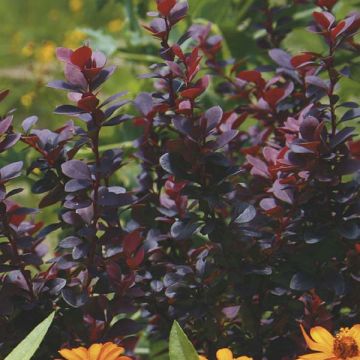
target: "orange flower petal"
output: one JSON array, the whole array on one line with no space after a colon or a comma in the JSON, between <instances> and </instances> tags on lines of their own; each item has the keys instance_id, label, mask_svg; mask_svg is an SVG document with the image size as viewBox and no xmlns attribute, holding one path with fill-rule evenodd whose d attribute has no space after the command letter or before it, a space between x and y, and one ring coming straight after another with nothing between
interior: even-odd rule
<instances>
[{"instance_id":1,"label":"orange flower petal","mask_svg":"<svg viewBox=\"0 0 360 360\"><path fill-rule=\"evenodd\" d=\"M207 358L205 356L199 355L199 360L207 360Z\"/></svg>"},{"instance_id":2,"label":"orange flower petal","mask_svg":"<svg viewBox=\"0 0 360 360\"><path fill-rule=\"evenodd\" d=\"M336 360L336 358L331 355L324 353L314 353L312 354L302 355L296 360Z\"/></svg>"},{"instance_id":3,"label":"orange flower petal","mask_svg":"<svg viewBox=\"0 0 360 360\"><path fill-rule=\"evenodd\" d=\"M82 356L81 356L77 354L72 350L68 349L63 349L59 351L59 352L62 357L67 360L87 360L87 355L86 357Z\"/></svg>"},{"instance_id":4,"label":"orange flower petal","mask_svg":"<svg viewBox=\"0 0 360 360\"><path fill-rule=\"evenodd\" d=\"M91 345L89 349L88 348L89 360L97 360L102 349L103 345L101 344L95 344Z\"/></svg>"},{"instance_id":5,"label":"orange flower petal","mask_svg":"<svg viewBox=\"0 0 360 360\"><path fill-rule=\"evenodd\" d=\"M106 357L104 360L117 360L119 356L120 354L121 356L122 350L120 349L113 349Z\"/></svg>"},{"instance_id":6,"label":"orange flower petal","mask_svg":"<svg viewBox=\"0 0 360 360\"><path fill-rule=\"evenodd\" d=\"M253 358L246 356L242 356L235 359L236 360L253 360Z\"/></svg>"},{"instance_id":7,"label":"orange flower petal","mask_svg":"<svg viewBox=\"0 0 360 360\"><path fill-rule=\"evenodd\" d=\"M349 331L348 333L350 337L351 336L358 342L359 342L358 346L359 344L360 346L360 324L357 324L353 326L352 327Z\"/></svg>"},{"instance_id":8,"label":"orange flower petal","mask_svg":"<svg viewBox=\"0 0 360 360\"><path fill-rule=\"evenodd\" d=\"M310 349L315 351L319 351L323 353L328 353L332 351L332 349L329 349L329 347L323 344L318 343L316 342L308 336L302 325L300 325L301 330L305 340L307 344Z\"/></svg>"},{"instance_id":9,"label":"orange flower petal","mask_svg":"<svg viewBox=\"0 0 360 360\"><path fill-rule=\"evenodd\" d=\"M217 360L233 360L233 354L230 349L224 348L223 349L219 349L216 354Z\"/></svg>"},{"instance_id":10,"label":"orange flower petal","mask_svg":"<svg viewBox=\"0 0 360 360\"><path fill-rule=\"evenodd\" d=\"M112 356L114 349L116 353L116 355L114 359L116 359L116 357L124 352L124 348L120 347L114 343L108 342L103 345L99 358L97 359L100 360L108 360L113 359L108 356Z\"/></svg>"},{"instance_id":11,"label":"orange flower petal","mask_svg":"<svg viewBox=\"0 0 360 360\"><path fill-rule=\"evenodd\" d=\"M329 352L332 352L333 347L334 343L334 338L325 328L318 326L316 327L315 327L310 330L310 334L313 339L314 340L320 344L321 344L325 345L328 349Z\"/></svg>"}]
</instances>

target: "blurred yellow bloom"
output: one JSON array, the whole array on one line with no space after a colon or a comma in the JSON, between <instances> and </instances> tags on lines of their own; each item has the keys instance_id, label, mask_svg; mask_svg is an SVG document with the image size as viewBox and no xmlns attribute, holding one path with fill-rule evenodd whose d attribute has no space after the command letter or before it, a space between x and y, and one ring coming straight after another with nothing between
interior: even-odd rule
<instances>
[{"instance_id":1,"label":"blurred yellow bloom","mask_svg":"<svg viewBox=\"0 0 360 360\"><path fill-rule=\"evenodd\" d=\"M28 42L21 50L21 54L26 57L29 57L33 55L34 51L34 44L32 42Z\"/></svg>"},{"instance_id":2,"label":"blurred yellow bloom","mask_svg":"<svg viewBox=\"0 0 360 360\"><path fill-rule=\"evenodd\" d=\"M48 18L53 21L57 21L60 17L61 13L60 14L59 10L54 8L55 9L51 9L48 14Z\"/></svg>"},{"instance_id":3,"label":"blurred yellow bloom","mask_svg":"<svg viewBox=\"0 0 360 360\"><path fill-rule=\"evenodd\" d=\"M63 42L63 46L69 48L76 48L80 46L86 38L86 34L81 31L77 29L65 33L65 37Z\"/></svg>"},{"instance_id":4,"label":"blurred yellow bloom","mask_svg":"<svg viewBox=\"0 0 360 360\"><path fill-rule=\"evenodd\" d=\"M122 20L118 19L113 19L115 20L111 20L107 25L107 27L110 32L116 32L120 31L123 27L124 23Z\"/></svg>"},{"instance_id":5,"label":"blurred yellow bloom","mask_svg":"<svg viewBox=\"0 0 360 360\"><path fill-rule=\"evenodd\" d=\"M92 345L87 349L83 347L80 347L72 349L63 349L59 351L60 355L67 360L131 360L131 358L124 356L119 356L124 353L124 348L120 347L112 342L108 342L104 344L97 343Z\"/></svg>"},{"instance_id":6,"label":"blurred yellow bloom","mask_svg":"<svg viewBox=\"0 0 360 360\"><path fill-rule=\"evenodd\" d=\"M47 63L51 62L54 59L56 46L55 45L53 42L49 41L47 41L42 45L38 51L37 56L38 60L43 63Z\"/></svg>"},{"instance_id":7,"label":"blurred yellow bloom","mask_svg":"<svg viewBox=\"0 0 360 360\"><path fill-rule=\"evenodd\" d=\"M16 31L12 33L11 38L11 49L13 52L18 53L19 49L19 48L21 45L23 40L23 36L21 32L17 31Z\"/></svg>"},{"instance_id":8,"label":"blurred yellow bloom","mask_svg":"<svg viewBox=\"0 0 360 360\"><path fill-rule=\"evenodd\" d=\"M35 92L33 91L30 92L21 96L20 100L21 104L25 107L30 107L32 104L35 96Z\"/></svg>"},{"instance_id":9,"label":"blurred yellow bloom","mask_svg":"<svg viewBox=\"0 0 360 360\"><path fill-rule=\"evenodd\" d=\"M37 167L33 169L32 172L37 175L41 175L42 173L40 169L40 168Z\"/></svg>"},{"instance_id":10,"label":"blurred yellow bloom","mask_svg":"<svg viewBox=\"0 0 360 360\"><path fill-rule=\"evenodd\" d=\"M246 356L241 356L236 358L235 359L231 350L226 348L222 348L217 351L216 356L217 360L254 360L250 357ZM201 355L199 355L199 360L207 360L207 358Z\"/></svg>"},{"instance_id":11,"label":"blurred yellow bloom","mask_svg":"<svg viewBox=\"0 0 360 360\"><path fill-rule=\"evenodd\" d=\"M69 3L70 10L74 13L81 11L83 7L83 0L70 0Z\"/></svg>"},{"instance_id":12,"label":"blurred yellow bloom","mask_svg":"<svg viewBox=\"0 0 360 360\"><path fill-rule=\"evenodd\" d=\"M360 360L360 323L350 328L343 328L337 333L335 337L326 330L325 328L318 326L311 328L310 333L310 337L304 330L303 326L300 327L308 347L312 350L317 352L314 353L300 356L297 360Z\"/></svg>"}]
</instances>

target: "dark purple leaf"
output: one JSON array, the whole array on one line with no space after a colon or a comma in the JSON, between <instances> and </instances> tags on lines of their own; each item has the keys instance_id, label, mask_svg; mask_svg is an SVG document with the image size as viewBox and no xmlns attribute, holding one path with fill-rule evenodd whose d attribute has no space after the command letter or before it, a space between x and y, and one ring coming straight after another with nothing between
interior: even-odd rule
<instances>
[{"instance_id":1,"label":"dark purple leaf","mask_svg":"<svg viewBox=\"0 0 360 360\"><path fill-rule=\"evenodd\" d=\"M176 154L173 154L167 153L163 155L160 158L159 162L161 167L166 171L177 176L181 177L185 179L188 177L186 170L186 165L182 159L181 157Z\"/></svg>"},{"instance_id":2,"label":"dark purple leaf","mask_svg":"<svg viewBox=\"0 0 360 360\"><path fill-rule=\"evenodd\" d=\"M217 149L221 148L225 146L230 142L238 135L238 131L236 130L229 130L218 136L214 144L214 148Z\"/></svg>"},{"instance_id":3,"label":"dark purple leaf","mask_svg":"<svg viewBox=\"0 0 360 360\"><path fill-rule=\"evenodd\" d=\"M55 231L61 227L61 223L55 223L46 226L38 232L36 237L37 239L41 239L43 238L54 231Z\"/></svg>"},{"instance_id":4,"label":"dark purple leaf","mask_svg":"<svg viewBox=\"0 0 360 360\"><path fill-rule=\"evenodd\" d=\"M133 118L129 115L125 114L121 115L114 116L113 118L112 118L103 123L103 126L112 126L117 125L124 122L129 120Z\"/></svg>"},{"instance_id":5,"label":"dark purple leaf","mask_svg":"<svg viewBox=\"0 0 360 360\"><path fill-rule=\"evenodd\" d=\"M191 220L184 220L180 221L180 220L174 223L171 227L171 235L174 239L179 240L183 240L191 237L196 231L199 227L200 226L198 223Z\"/></svg>"},{"instance_id":6,"label":"dark purple leaf","mask_svg":"<svg viewBox=\"0 0 360 360\"><path fill-rule=\"evenodd\" d=\"M64 73L66 80L75 86L79 87L85 91L86 91L88 84L88 83L83 73L79 67L69 63L66 63L64 71Z\"/></svg>"},{"instance_id":7,"label":"dark purple leaf","mask_svg":"<svg viewBox=\"0 0 360 360\"><path fill-rule=\"evenodd\" d=\"M235 318L238 314L240 309L240 306L238 305L236 306L232 306L226 307L222 309L222 313L229 319L231 320Z\"/></svg>"},{"instance_id":8,"label":"dark purple leaf","mask_svg":"<svg viewBox=\"0 0 360 360\"><path fill-rule=\"evenodd\" d=\"M205 117L207 120L207 127L206 129L208 133L210 131L217 126L222 118L223 114L223 111L220 106L214 106L206 111L205 113Z\"/></svg>"},{"instance_id":9,"label":"dark purple leaf","mask_svg":"<svg viewBox=\"0 0 360 360\"><path fill-rule=\"evenodd\" d=\"M234 222L238 224L242 224L247 223L251 221L255 218L256 214L256 210L253 205L249 205L239 213L235 219Z\"/></svg>"},{"instance_id":10,"label":"dark purple leaf","mask_svg":"<svg viewBox=\"0 0 360 360\"><path fill-rule=\"evenodd\" d=\"M84 258L88 256L88 252L89 248L88 244L81 244L79 245L74 247L72 252L72 256L74 260L78 260L82 258Z\"/></svg>"},{"instance_id":11,"label":"dark purple leaf","mask_svg":"<svg viewBox=\"0 0 360 360\"><path fill-rule=\"evenodd\" d=\"M129 335L136 334L143 329L143 325L136 321L131 319L125 318L119 320L114 324L112 325L107 335L110 339L118 337L129 336Z\"/></svg>"},{"instance_id":12,"label":"dark purple leaf","mask_svg":"<svg viewBox=\"0 0 360 360\"><path fill-rule=\"evenodd\" d=\"M54 113L59 114L72 115L76 115L80 114L84 112L83 110L73 105L62 105L55 108Z\"/></svg>"},{"instance_id":13,"label":"dark purple leaf","mask_svg":"<svg viewBox=\"0 0 360 360\"><path fill-rule=\"evenodd\" d=\"M164 287L163 282L159 280L152 280L150 284L151 287L153 291L157 293L162 291Z\"/></svg>"},{"instance_id":14,"label":"dark purple leaf","mask_svg":"<svg viewBox=\"0 0 360 360\"><path fill-rule=\"evenodd\" d=\"M121 92L120 92L111 96L104 101L101 105L100 107L106 106L108 104L112 102L120 97L124 96L128 94L128 91L123 91Z\"/></svg>"},{"instance_id":15,"label":"dark purple leaf","mask_svg":"<svg viewBox=\"0 0 360 360\"><path fill-rule=\"evenodd\" d=\"M359 104L355 102L351 102L351 101L349 102L345 102L340 104L339 107L354 108L359 108Z\"/></svg>"},{"instance_id":16,"label":"dark purple leaf","mask_svg":"<svg viewBox=\"0 0 360 360\"><path fill-rule=\"evenodd\" d=\"M62 164L61 168L63 173L70 178L80 180L91 180L91 175L90 171L88 167L83 161L77 160L71 160Z\"/></svg>"},{"instance_id":17,"label":"dark purple leaf","mask_svg":"<svg viewBox=\"0 0 360 360\"><path fill-rule=\"evenodd\" d=\"M347 239L352 240L358 240L360 237L360 225L355 221L347 221L343 223L337 229L340 235Z\"/></svg>"},{"instance_id":18,"label":"dark purple leaf","mask_svg":"<svg viewBox=\"0 0 360 360\"><path fill-rule=\"evenodd\" d=\"M12 124L13 116L9 116L4 119L0 121L0 134L4 134L9 128Z\"/></svg>"},{"instance_id":19,"label":"dark purple leaf","mask_svg":"<svg viewBox=\"0 0 360 360\"><path fill-rule=\"evenodd\" d=\"M330 143L330 147L333 149L339 145L342 144L352 137L354 136L354 132L355 128L353 127L346 127L338 132L331 140Z\"/></svg>"},{"instance_id":20,"label":"dark purple leaf","mask_svg":"<svg viewBox=\"0 0 360 360\"><path fill-rule=\"evenodd\" d=\"M269 55L272 59L275 62L282 67L286 68L287 69L293 69L293 67L291 63L291 55L288 54L288 53L281 49L279 49L275 48L277 49L272 49L269 51Z\"/></svg>"},{"instance_id":21,"label":"dark purple leaf","mask_svg":"<svg viewBox=\"0 0 360 360\"><path fill-rule=\"evenodd\" d=\"M299 154L309 154L314 153L313 151L302 146L301 147L301 143L295 144L297 143L293 143L289 145L292 152Z\"/></svg>"},{"instance_id":22,"label":"dark purple leaf","mask_svg":"<svg viewBox=\"0 0 360 360\"><path fill-rule=\"evenodd\" d=\"M273 185L272 190L274 194L278 199L290 204L292 204L294 200L294 196L293 192L291 188L289 188L289 185L285 185L281 184L279 180L276 180Z\"/></svg>"},{"instance_id":23,"label":"dark purple leaf","mask_svg":"<svg viewBox=\"0 0 360 360\"><path fill-rule=\"evenodd\" d=\"M0 273L4 273L12 271L17 269L18 267L14 265L2 264L0 264Z\"/></svg>"},{"instance_id":24,"label":"dark purple leaf","mask_svg":"<svg viewBox=\"0 0 360 360\"><path fill-rule=\"evenodd\" d=\"M47 282L47 286L51 295L58 295L63 288L64 288L66 284L66 280L62 278L55 278L57 279L53 279Z\"/></svg>"},{"instance_id":25,"label":"dark purple leaf","mask_svg":"<svg viewBox=\"0 0 360 360\"><path fill-rule=\"evenodd\" d=\"M352 174L359 171L360 169L360 160L356 159L345 159L339 163L336 167L336 170L337 174L342 175L347 175Z\"/></svg>"},{"instance_id":26,"label":"dark purple leaf","mask_svg":"<svg viewBox=\"0 0 360 360\"><path fill-rule=\"evenodd\" d=\"M348 111L343 115L340 121L341 122L348 121L353 119L358 118L360 117L360 109L359 107L348 110Z\"/></svg>"},{"instance_id":27,"label":"dark purple leaf","mask_svg":"<svg viewBox=\"0 0 360 360\"><path fill-rule=\"evenodd\" d=\"M3 182L5 182L18 176L22 173L21 172L23 166L23 162L21 161L17 162L15 162L0 168L0 183Z\"/></svg>"},{"instance_id":28,"label":"dark purple leaf","mask_svg":"<svg viewBox=\"0 0 360 360\"><path fill-rule=\"evenodd\" d=\"M178 2L172 9L169 16L170 20L170 22L173 26L175 24L183 18L185 17L188 11L189 6L187 1L181 1L183 2Z\"/></svg>"},{"instance_id":29,"label":"dark purple leaf","mask_svg":"<svg viewBox=\"0 0 360 360\"><path fill-rule=\"evenodd\" d=\"M82 220L88 224L90 224L94 216L94 207L92 204L84 208L80 208L76 210L76 213L80 216Z\"/></svg>"},{"instance_id":30,"label":"dark purple leaf","mask_svg":"<svg viewBox=\"0 0 360 360\"><path fill-rule=\"evenodd\" d=\"M172 120L174 127L183 134L186 135L190 136L192 132L193 128L193 124L192 121L185 117L180 115L176 115Z\"/></svg>"},{"instance_id":31,"label":"dark purple leaf","mask_svg":"<svg viewBox=\"0 0 360 360\"><path fill-rule=\"evenodd\" d=\"M77 85L68 83L61 80L56 80L48 83L47 86L51 88L60 89L70 91L79 92L81 91L81 87Z\"/></svg>"},{"instance_id":32,"label":"dark purple leaf","mask_svg":"<svg viewBox=\"0 0 360 360\"><path fill-rule=\"evenodd\" d=\"M6 194L6 198L10 198L10 197L22 192L25 189L21 188L18 188L14 189L10 191Z\"/></svg>"},{"instance_id":33,"label":"dark purple leaf","mask_svg":"<svg viewBox=\"0 0 360 360\"><path fill-rule=\"evenodd\" d=\"M315 117L311 116L307 116L302 122L300 126L300 133L303 139L309 140L313 140L315 132L319 124L319 122Z\"/></svg>"},{"instance_id":34,"label":"dark purple leaf","mask_svg":"<svg viewBox=\"0 0 360 360\"><path fill-rule=\"evenodd\" d=\"M33 214L38 212L38 209L32 208L22 207L18 207L11 211L9 211L9 215L21 216Z\"/></svg>"},{"instance_id":35,"label":"dark purple leaf","mask_svg":"<svg viewBox=\"0 0 360 360\"><path fill-rule=\"evenodd\" d=\"M89 298L86 290L80 291L79 290L67 287L67 288L62 289L61 294L66 303L75 308L78 308L84 305L85 305Z\"/></svg>"},{"instance_id":36,"label":"dark purple leaf","mask_svg":"<svg viewBox=\"0 0 360 360\"><path fill-rule=\"evenodd\" d=\"M21 138L21 134L10 134L6 136L4 140L0 142L0 152L1 152L11 147L16 144L19 139Z\"/></svg>"},{"instance_id":37,"label":"dark purple leaf","mask_svg":"<svg viewBox=\"0 0 360 360\"><path fill-rule=\"evenodd\" d=\"M106 118L110 117L113 113L126 104L130 102L129 100L124 100L114 104L108 108L106 109L104 113Z\"/></svg>"},{"instance_id":38,"label":"dark purple leaf","mask_svg":"<svg viewBox=\"0 0 360 360\"><path fill-rule=\"evenodd\" d=\"M74 192L78 191L83 190L90 187L92 184L93 183L89 180L81 179L71 179L66 183L64 188L66 192Z\"/></svg>"},{"instance_id":39,"label":"dark purple leaf","mask_svg":"<svg viewBox=\"0 0 360 360\"><path fill-rule=\"evenodd\" d=\"M290 284L290 288L297 291L307 291L315 287L315 282L309 275L302 273L296 273L291 279Z\"/></svg>"},{"instance_id":40,"label":"dark purple leaf","mask_svg":"<svg viewBox=\"0 0 360 360\"><path fill-rule=\"evenodd\" d=\"M70 236L60 241L59 245L60 247L68 249L68 248L72 248L81 244L82 242L82 240L77 237L73 236Z\"/></svg>"},{"instance_id":41,"label":"dark purple leaf","mask_svg":"<svg viewBox=\"0 0 360 360\"><path fill-rule=\"evenodd\" d=\"M260 205L261 208L266 211L276 208L277 206L276 202L274 198L265 198L261 200L259 205Z\"/></svg>"},{"instance_id":42,"label":"dark purple leaf","mask_svg":"<svg viewBox=\"0 0 360 360\"><path fill-rule=\"evenodd\" d=\"M91 85L91 90L95 90L96 89L100 86L115 72L116 68L116 66L110 66L110 67L102 69L92 82Z\"/></svg>"},{"instance_id":43,"label":"dark purple leaf","mask_svg":"<svg viewBox=\"0 0 360 360\"><path fill-rule=\"evenodd\" d=\"M134 101L134 103L140 112L145 116L149 115L153 108L153 101L152 96L148 93L140 93Z\"/></svg>"},{"instance_id":44,"label":"dark purple leaf","mask_svg":"<svg viewBox=\"0 0 360 360\"><path fill-rule=\"evenodd\" d=\"M128 205L135 201L135 197L130 193L126 193L124 188L119 188L119 190L118 190L111 188L107 189L101 189L99 192L99 199L98 201L99 205L107 207L118 207Z\"/></svg>"},{"instance_id":45,"label":"dark purple leaf","mask_svg":"<svg viewBox=\"0 0 360 360\"><path fill-rule=\"evenodd\" d=\"M318 76L308 75L310 76L306 76L305 80L306 84L309 84L319 88L324 88L322 89L328 90L328 84L323 80L319 77Z\"/></svg>"},{"instance_id":46,"label":"dark purple leaf","mask_svg":"<svg viewBox=\"0 0 360 360\"><path fill-rule=\"evenodd\" d=\"M35 125L38 120L38 117L36 116L31 116L27 118L22 122L22 127L26 133Z\"/></svg>"}]
</instances>

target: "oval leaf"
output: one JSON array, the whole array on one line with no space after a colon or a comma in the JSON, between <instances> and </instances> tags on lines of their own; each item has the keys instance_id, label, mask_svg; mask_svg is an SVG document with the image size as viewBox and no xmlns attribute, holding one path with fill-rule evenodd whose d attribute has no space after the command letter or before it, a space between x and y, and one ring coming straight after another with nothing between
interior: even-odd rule
<instances>
[{"instance_id":1,"label":"oval leaf","mask_svg":"<svg viewBox=\"0 0 360 360\"><path fill-rule=\"evenodd\" d=\"M79 160L70 160L62 164L61 168L63 173L70 178L80 180L91 180L91 174L89 169L87 165L83 162Z\"/></svg>"}]
</instances>

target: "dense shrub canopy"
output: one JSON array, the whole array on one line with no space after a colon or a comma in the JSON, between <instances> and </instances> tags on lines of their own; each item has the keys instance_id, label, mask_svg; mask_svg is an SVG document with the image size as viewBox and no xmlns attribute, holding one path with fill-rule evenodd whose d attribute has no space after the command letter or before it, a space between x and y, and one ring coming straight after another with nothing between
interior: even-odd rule
<instances>
[{"instance_id":1,"label":"dense shrub canopy","mask_svg":"<svg viewBox=\"0 0 360 360\"><path fill-rule=\"evenodd\" d=\"M104 99L100 89L116 70L104 54L87 43L76 49L58 48L56 54L64 69L64 79L49 82L48 87L68 92L69 103L57 107L54 112L65 120L58 130L38 127L36 115L26 118L20 126L13 110L0 119L0 151L4 157L10 148L31 149L33 155L30 162L11 162L0 168L0 340L0 353L5 356L33 326L53 310L57 310L55 322L36 359L55 358L60 348L110 341L119 342L132 356L142 333L156 346L151 359L163 356L162 341L167 340L173 320L177 319L199 352L213 355L220 347L228 347L238 354L246 353L257 359L279 360L294 359L305 350L299 326L321 325L331 330L359 323L360 236L359 195L360 142L356 139L359 105L339 96L343 78L349 77L359 51L356 34L360 27L360 14L354 12L343 18L336 18L336 0L296 1L291 5L278 6L266 2L255 2L252 9L267 16L256 45L268 53L268 62L252 68L224 55L221 37L210 24L193 23L180 35L177 23L186 23L189 7L186 1L158 0L145 28L158 42L161 62L151 65L149 73L140 75L154 85L152 91L129 97L124 91ZM321 38L327 50L320 52L306 51L291 54L281 49L282 42L291 30L292 22L286 16L289 6L310 9L308 36ZM140 135L132 147L105 147L101 132L110 127L114 133L128 123L136 127ZM32 176L31 192L41 195L41 200L31 208L22 205L19 178ZM122 182L117 175L130 165L138 174L135 184ZM53 223L34 214L48 207L56 209L58 219ZM225 105L220 106L205 95L209 92L217 93ZM47 249L48 240L58 236L54 253ZM0 102L8 96L9 90L0 92Z\"/></svg>"}]
</instances>

